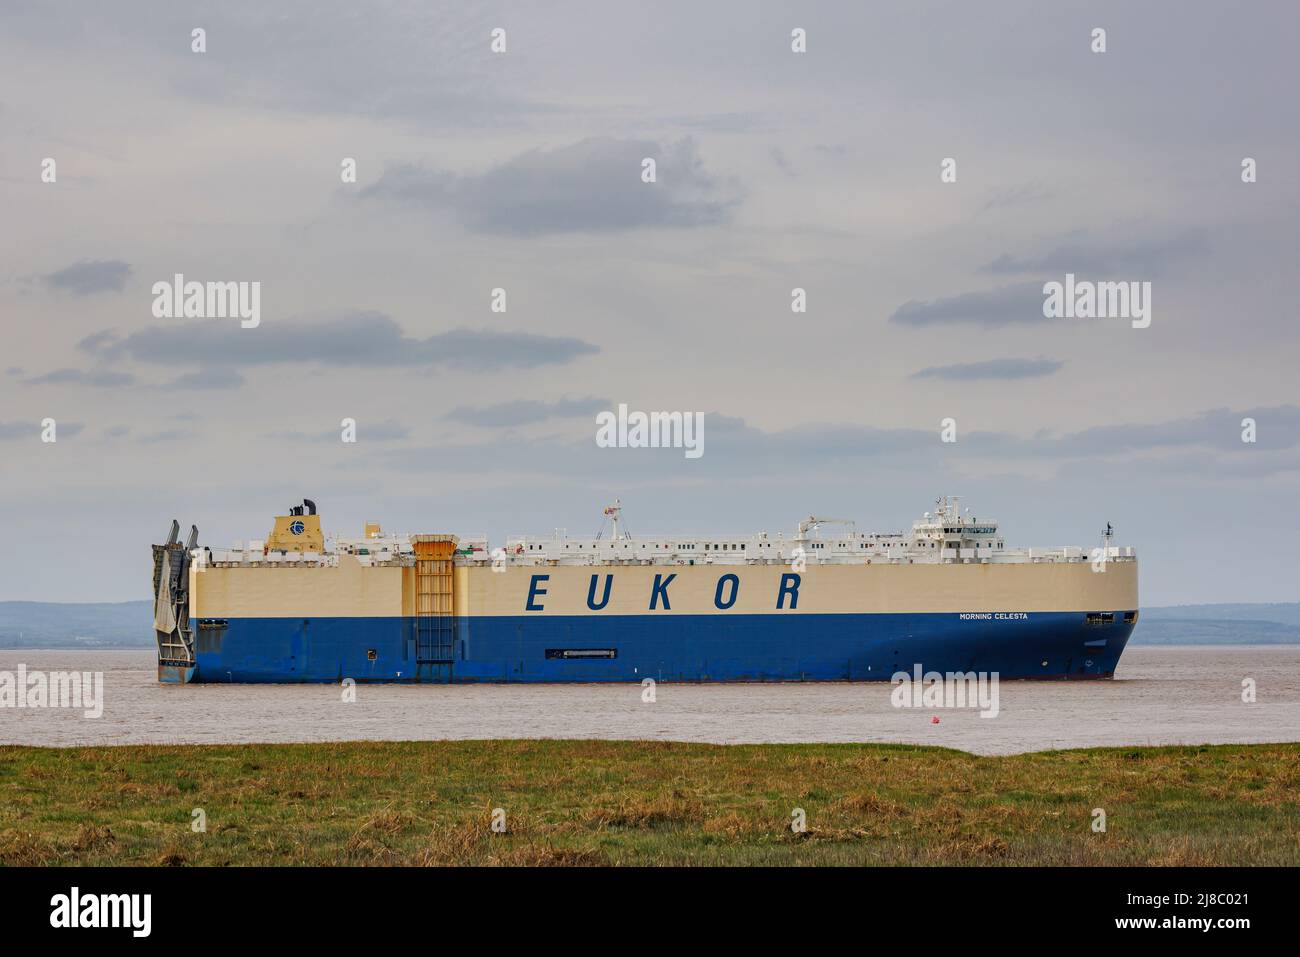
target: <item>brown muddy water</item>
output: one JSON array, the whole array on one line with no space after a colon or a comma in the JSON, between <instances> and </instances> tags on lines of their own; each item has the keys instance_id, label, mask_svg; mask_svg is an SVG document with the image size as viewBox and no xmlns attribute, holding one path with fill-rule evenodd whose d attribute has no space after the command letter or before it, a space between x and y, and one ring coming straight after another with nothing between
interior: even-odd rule
<instances>
[{"instance_id":1,"label":"brown muddy water","mask_svg":"<svg viewBox=\"0 0 1300 957\"><path fill-rule=\"evenodd\" d=\"M1002 682L998 716L982 719L976 709L894 708L889 683L844 683L727 685L659 684L653 702L644 702L640 685L357 685L353 703L347 703L339 685L158 685L152 651L0 651L0 671L103 671L103 715L87 719L81 709L0 707L0 744L57 746L517 738L654 739L722 743L807 742L880 742L940 745L986 755L1096 746L1300 742L1300 646L1136 647L1126 650L1114 680L1081 682ZM1242 702L1242 682L1254 678L1257 702Z\"/></svg>"}]
</instances>

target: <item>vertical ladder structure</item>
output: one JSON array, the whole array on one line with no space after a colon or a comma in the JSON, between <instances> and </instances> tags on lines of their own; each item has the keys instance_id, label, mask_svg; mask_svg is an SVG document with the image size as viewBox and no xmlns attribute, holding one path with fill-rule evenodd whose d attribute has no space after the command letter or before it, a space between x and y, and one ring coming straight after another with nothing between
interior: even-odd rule
<instances>
[{"instance_id":1,"label":"vertical ladder structure","mask_svg":"<svg viewBox=\"0 0 1300 957\"><path fill-rule=\"evenodd\" d=\"M458 539L454 536L441 534L420 534L412 537L416 561L415 626L416 663L419 674L449 679L455 650L456 626L454 603L454 555Z\"/></svg>"}]
</instances>

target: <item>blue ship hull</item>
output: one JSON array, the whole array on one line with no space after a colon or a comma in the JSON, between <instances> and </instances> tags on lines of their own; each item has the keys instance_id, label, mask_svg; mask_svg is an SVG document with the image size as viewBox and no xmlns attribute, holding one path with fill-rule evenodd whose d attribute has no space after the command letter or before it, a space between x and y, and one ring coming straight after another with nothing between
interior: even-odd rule
<instances>
[{"instance_id":1,"label":"blue ship hull","mask_svg":"<svg viewBox=\"0 0 1300 957\"><path fill-rule=\"evenodd\" d=\"M447 655L437 660L422 660L417 651L415 618L238 618L218 621L190 619L196 642L196 667L188 679L197 682L336 682L346 679L380 682L542 682L665 681L714 682L885 680L918 664L926 671L995 672L1002 678L1110 678L1133 629L1137 613L1120 610L1101 623L1080 612L1039 612L978 617L954 613L906 614L540 616L483 616L454 618Z\"/></svg>"}]
</instances>

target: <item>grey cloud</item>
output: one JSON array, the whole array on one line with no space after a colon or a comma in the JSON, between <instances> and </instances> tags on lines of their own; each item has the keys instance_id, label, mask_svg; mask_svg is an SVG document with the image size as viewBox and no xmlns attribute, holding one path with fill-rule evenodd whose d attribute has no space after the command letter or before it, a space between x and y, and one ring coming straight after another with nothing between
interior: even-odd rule
<instances>
[{"instance_id":1,"label":"grey cloud","mask_svg":"<svg viewBox=\"0 0 1300 957\"><path fill-rule=\"evenodd\" d=\"M897 308L889 318L891 322L913 326L924 326L952 323L991 326L1014 323L1044 322L1042 285L1038 283L1024 283L927 301L910 300Z\"/></svg>"},{"instance_id":2,"label":"grey cloud","mask_svg":"<svg viewBox=\"0 0 1300 957\"><path fill-rule=\"evenodd\" d=\"M1067 272L1092 275L1136 275L1144 277L1159 275L1175 262L1206 251L1207 245L1199 234L1186 232L1165 238L1109 242L1093 239L1084 234L1073 236L1043 254L1020 257L1004 254L982 267L981 271L1001 275L1030 274L1063 274Z\"/></svg>"},{"instance_id":3,"label":"grey cloud","mask_svg":"<svg viewBox=\"0 0 1300 957\"><path fill-rule=\"evenodd\" d=\"M76 295L88 295L101 292L114 291L121 291L132 270L130 265L124 262L113 260L82 260L63 269L49 274L43 277L46 283L54 288L70 292Z\"/></svg>"},{"instance_id":4,"label":"grey cloud","mask_svg":"<svg viewBox=\"0 0 1300 957\"><path fill-rule=\"evenodd\" d=\"M528 87L509 83L510 67L471 53L486 49L489 30L499 22L495 13L442 3L399 4L371 9L361 16L345 2L289 3L277 10L260 3L203 4L190 1L159 6L135 2L109 9L92 1L54 7L35 4L25 17L6 15L5 28L79 55L107 37L125 63L147 62L173 93L236 108L365 117L369 121L394 117L424 126L495 125L552 109L531 99ZM210 52L198 71L189 48L189 32L196 24L206 27Z\"/></svg>"},{"instance_id":5,"label":"grey cloud","mask_svg":"<svg viewBox=\"0 0 1300 957\"><path fill-rule=\"evenodd\" d=\"M27 422L0 422L0 440L10 440L39 434L39 427Z\"/></svg>"},{"instance_id":6,"label":"grey cloud","mask_svg":"<svg viewBox=\"0 0 1300 957\"><path fill-rule=\"evenodd\" d=\"M362 419L356 423L356 435L358 444L368 441L391 442L408 438L411 430L392 418L374 424ZM313 433L297 431L285 431L270 433L267 437L285 441L316 442L341 442L342 427Z\"/></svg>"},{"instance_id":7,"label":"grey cloud","mask_svg":"<svg viewBox=\"0 0 1300 957\"><path fill-rule=\"evenodd\" d=\"M255 329L242 329L237 322L210 322L152 327L120 339L100 333L81 341L81 349L103 356L125 355L139 361L162 363L189 363L198 355L211 366L305 362L347 367L438 366L476 370L525 368L564 363L599 352L599 347L578 339L517 332L457 329L420 339L408 337L394 320L380 312L355 312L318 320L266 321Z\"/></svg>"},{"instance_id":8,"label":"grey cloud","mask_svg":"<svg viewBox=\"0 0 1300 957\"><path fill-rule=\"evenodd\" d=\"M755 130L770 123L770 118L761 112L751 111L749 112L735 112L673 115L664 118L664 122L684 129L705 130L712 132L741 133Z\"/></svg>"},{"instance_id":9,"label":"grey cloud","mask_svg":"<svg viewBox=\"0 0 1300 957\"><path fill-rule=\"evenodd\" d=\"M206 368L188 373L184 373L162 387L170 391L207 390L225 390L236 389L245 384L245 378L233 369L219 368Z\"/></svg>"},{"instance_id":10,"label":"grey cloud","mask_svg":"<svg viewBox=\"0 0 1300 957\"><path fill-rule=\"evenodd\" d=\"M117 388L133 385L136 379L132 374L112 372L105 370L82 370L70 368L63 368L26 380L25 385L45 385L49 384L66 385L84 385L100 388Z\"/></svg>"},{"instance_id":11,"label":"grey cloud","mask_svg":"<svg viewBox=\"0 0 1300 957\"><path fill-rule=\"evenodd\" d=\"M1254 456L1267 452L1300 447L1300 407L1287 405L1236 410L1220 408L1177 419L1148 423L1128 423L1089 428L1056 436L1044 432L1027 438L1005 433L973 433L960 439L958 445L967 445L966 451L1030 459L1059 460L1119 458L1137 453L1167 454L1176 450L1191 451L1198 450L1220 456ZM1257 440L1254 444L1241 442L1242 420L1247 417L1255 419L1258 427Z\"/></svg>"},{"instance_id":12,"label":"grey cloud","mask_svg":"<svg viewBox=\"0 0 1300 957\"><path fill-rule=\"evenodd\" d=\"M1045 434L1023 436L1007 432L973 431L960 433L958 443L941 444L938 429L882 429L850 424L810 424L777 431L762 430L740 419L712 413L705 414L703 458L688 461L675 449L606 449L595 446L595 424L573 429L562 438L504 438L487 442L389 450L384 459L397 471L486 473L519 471L558 476L585 475L618 487L666 481L692 482L709 479L795 476L865 468L904 475L923 470L996 461L1011 474L1019 468L1047 465L1065 469L1074 462L1124 460L1124 472L1166 473L1158 459L1181 456L1225 477L1248 478L1294 470L1293 457L1275 457L1281 450L1300 449L1300 406L1238 410L1211 410L1185 419L1083 430L1056 436ZM1241 419L1248 416L1257 419L1260 437L1256 447L1240 443Z\"/></svg>"},{"instance_id":13,"label":"grey cloud","mask_svg":"<svg viewBox=\"0 0 1300 957\"><path fill-rule=\"evenodd\" d=\"M131 432L131 427L124 425L117 425L105 429L105 436L111 438L119 438L124 437Z\"/></svg>"},{"instance_id":14,"label":"grey cloud","mask_svg":"<svg viewBox=\"0 0 1300 957\"><path fill-rule=\"evenodd\" d=\"M1022 358L1003 358L976 362L927 367L912 374L911 378L919 379L928 378L962 381L987 380L1014 380L1049 375L1059 370L1065 364L1061 361L1043 358L1032 359Z\"/></svg>"},{"instance_id":15,"label":"grey cloud","mask_svg":"<svg viewBox=\"0 0 1300 957\"><path fill-rule=\"evenodd\" d=\"M183 441L193 437L197 434L191 430L181 429L168 429L140 436L137 441L142 444L153 444Z\"/></svg>"},{"instance_id":16,"label":"grey cloud","mask_svg":"<svg viewBox=\"0 0 1300 957\"><path fill-rule=\"evenodd\" d=\"M0 441L27 439L39 442L42 431L40 420L28 421L0 422ZM73 422L67 423L59 422L57 426L57 435L60 440L77 436L84 430L84 424Z\"/></svg>"},{"instance_id":17,"label":"grey cloud","mask_svg":"<svg viewBox=\"0 0 1300 957\"><path fill-rule=\"evenodd\" d=\"M1054 196L1046 187L1038 183L1028 183L994 189L990 198L984 205L983 210L988 210L1021 206L1038 203Z\"/></svg>"},{"instance_id":18,"label":"grey cloud","mask_svg":"<svg viewBox=\"0 0 1300 957\"><path fill-rule=\"evenodd\" d=\"M458 406L449 411L444 418L470 425L485 427L506 427L530 424L553 418L573 417L593 414L612 408L611 400L591 397L574 399L566 397L554 402L531 400L520 400L487 406Z\"/></svg>"},{"instance_id":19,"label":"grey cloud","mask_svg":"<svg viewBox=\"0 0 1300 957\"><path fill-rule=\"evenodd\" d=\"M116 342L117 336L110 330L102 330L83 338L77 344L79 348L92 354L98 354L106 351Z\"/></svg>"},{"instance_id":20,"label":"grey cloud","mask_svg":"<svg viewBox=\"0 0 1300 957\"><path fill-rule=\"evenodd\" d=\"M1249 408L1238 411L1223 408L1176 420L1149 424L1124 424L1095 427L1067 435L1057 440L1063 450L1078 454L1156 449L1199 445L1250 454L1258 450L1275 450L1300 446L1300 406L1282 406ZM1243 418L1255 419L1258 437L1253 445L1241 441Z\"/></svg>"},{"instance_id":21,"label":"grey cloud","mask_svg":"<svg viewBox=\"0 0 1300 957\"><path fill-rule=\"evenodd\" d=\"M528 151L480 175L465 175L408 165L391 167L362 196L432 210L450 212L469 229L487 233L528 235L580 231L608 232L641 228L710 226L728 222L740 200L736 186L708 172L689 138L664 147L651 141L590 138L560 149ZM655 157L657 182L641 182L642 159Z\"/></svg>"},{"instance_id":22,"label":"grey cloud","mask_svg":"<svg viewBox=\"0 0 1300 957\"><path fill-rule=\"evenodd\" d=\"M596 423L575 424L564 436L540 438L505 437L488 442L390 450L384 458L397 471L471 472L478 473L526 471L539 474L596 476L615 487L666 481L693 481L742 476L748 481L758 477L806 473L809 468L831 468L836 464L859 467L867 461L882 469L901 468L915 464L918 456L933 455L939 446L938 432L909 429L880 429L850 425L811 425L769 433L736 418L706 412L703 431L705 455L690 461L677 449L610 449L595 446Z\"/></svg>"}]
</instances>

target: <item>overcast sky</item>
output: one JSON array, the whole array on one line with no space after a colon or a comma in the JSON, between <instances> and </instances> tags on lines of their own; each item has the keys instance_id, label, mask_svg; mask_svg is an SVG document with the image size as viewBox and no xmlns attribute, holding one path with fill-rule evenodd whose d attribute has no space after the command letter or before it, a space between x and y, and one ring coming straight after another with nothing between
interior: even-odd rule
<instances>
[{"instance_id":1,"label":"overcast sky","mask_svg":"<svg viewBox=\"0 0 1300 957\"><path fill-rule=\"evenodd\" d=\"M0 525L0 599L119 600L149 597L149 547L176 516L213 546L266 535L273 516L307 495L319 504L327 531L357 534L368 517L393 531L592 534L605 504L621 496L632 534L785 531L810 512L856 518L861 529L900 530L946 493L999 522L1011 544L1093 546L1106 522L1140 552L1142 603L1300 600L1300 324L1294 283L1300 255L1300 7L1293 3L792 2L282 3L5 2L0 8ZM705 412L705 453L596 447L595 413L618 407ZM1152 321L1044 319L1042 285L1069 273L1086 280L1151 282ZM261 321L154 318L152 285L179 272L189 280L261 282ZM342 418L357 419L357 443L339 441ZM807 289L807 313L791 313L792 288ZM958 442L939 441L943 418L956 419ZM657 160L657 183L641 182L642 158ZM1258 442L1242 443L1242 418L1257 420ZM340 181L343 158L356 158L357 183ZM1256 159L1258 182L1242 183L1242 158ZM957 182L940 182L943 158L957 160ZM792 29L807 30L807 53L791 52ZM58 421L58 442L40 441L45 417ZM1091 52L1093 27L1106 29L1106 53ZM507 31L504 55L488 48L495 27ZM507 312L489 309L495 287L507 290ZM192 29L206 30L206 53L191 52ZM57 161L57 182L41 182L43 159Z\"/></svg>"}]
</instances>

